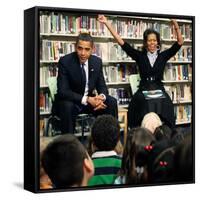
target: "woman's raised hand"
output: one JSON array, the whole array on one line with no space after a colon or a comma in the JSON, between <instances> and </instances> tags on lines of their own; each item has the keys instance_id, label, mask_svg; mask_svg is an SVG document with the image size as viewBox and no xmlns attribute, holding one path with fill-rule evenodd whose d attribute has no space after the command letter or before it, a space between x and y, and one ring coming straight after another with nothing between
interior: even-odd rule
<instances>
[{"instance_id":1,"label":"woman's raised hand","mask_svg":"<svg viewBox=\"0 0 200 200\"><path fill-rule=\"evenodd\" d=\"M98 21L102 23L106 23L107 22L107 18L103 15L98 15Z\"/></svg>"},{"instance_id":2,"label":"woman's raised hand","mask_svg":"<svg viewBox=\"0 0 200 200\"><path fill-rule=\"evenodd\" d=\"M177 35L177 41L179 45L183 45L183 41L184 42L180 29L179 31L179 26L176 20L175 19L171 19L171 22L174 27L175 30Z\"/></svg>"},{"instance_id":3,"label":"woman's raised hand","mask_svg":"<svg viewBox=\"0 0 200 200\"><path fill-rule=\"evenodd\" d=\"M170 19L172 24L173 26L174 24L175 29L178 29L179 27L177 21L174 19Z\"/></svg>"}]
</instances>

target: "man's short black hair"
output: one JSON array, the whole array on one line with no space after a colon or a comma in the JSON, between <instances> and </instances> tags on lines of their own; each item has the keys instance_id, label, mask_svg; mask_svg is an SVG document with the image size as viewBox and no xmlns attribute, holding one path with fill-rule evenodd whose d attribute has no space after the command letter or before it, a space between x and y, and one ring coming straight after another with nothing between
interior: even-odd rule
<instances>
[{"instance_id":1,"label":"man's short black hair","mask_svg":"<svg viewBox=\"0 0 200 200\"><path fill-rule=\"evenodd\" d=\"M42 164L45 170L52 182L55 187L60 189L61 188L63 189L71 186L76 185L80 186L82 182L83 176L83 165L84 159L88 157L87 153L84 147L75 136L70 134L66 134L59 137L50 143L44 151L42 158Z\"/></svg>"},{"instance_id":2,"label":"man's short black hair","mask_svg":"<svg viewBox=\"0 0 200 200\"><path fill-rule=\"evenodd\" d=\"M98 117L97 118L92 127L91 135L93 143L97 147L99 151L105 151L114 150L115 147L119 139L120 133L120 128L119 123L117 119L110 115L102 115Z\"/></svg>"},{"instance_id":3,"label":"man's short black hair","mask_svg":"<svg viewBox=\"0 0 200 200\"><path fill-rule=\"evenodd\" d=\"M94 42L92 36L88 33L80 33L76 39L76 47L77 45L80 40L85 41L86 41L90 42L92 47L93 47Z\"/></svg>"}]
</instances>

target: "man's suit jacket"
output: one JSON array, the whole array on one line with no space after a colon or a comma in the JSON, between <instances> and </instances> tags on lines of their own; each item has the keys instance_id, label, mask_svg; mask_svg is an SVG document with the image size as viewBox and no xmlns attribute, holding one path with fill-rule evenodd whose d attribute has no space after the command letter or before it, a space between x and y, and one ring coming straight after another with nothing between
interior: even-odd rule
<instances>
[{"instance_id":1,"label":"man's suit jacket","mask_svg":"<svg viewBox=\"0 0 200 200\"><path fill-rule=\"evenodd\" d=\"M83 80L82 75L80 64L77 53L73 52L60 58L58 65L58 72L57 85L58 91L57 89L58 97L59 99L73 101L79 103L81 103L82 98L84 94L85 88L85 84ZM89 88L89 94L87 95L91 96L95 88L97 90L98 94L102 93L107 96L108 95L108 91L105 82L102 69L102 60L96 56L92 55L91 55L88 60L88 70L89 80L88 84Z\"/></svg>"}]
</instances>

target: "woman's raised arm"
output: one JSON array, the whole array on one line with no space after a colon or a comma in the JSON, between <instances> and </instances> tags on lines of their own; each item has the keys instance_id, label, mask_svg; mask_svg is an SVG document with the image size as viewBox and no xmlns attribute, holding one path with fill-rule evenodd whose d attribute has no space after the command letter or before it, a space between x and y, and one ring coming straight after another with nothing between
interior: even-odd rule
<instances>
[{"instance_id":1,"label":"woman's raised arm","mask_svg":"<svg viewBox=\"0 0 200 200\"><path fill-rule=\"evenodd\" d=\"M184 40L183 39L181 32L179 28L179 26L176 20L175 19L171 19L171 21L174 26L177 36L177 41L179 45L183 45Z\"/></svg>"},{"instance_id":2,"label":"woman's raised arm","mask_svg":"<svg viewBox=\"0 0 200 200\"><path fill-rule=\"evenodd\" d=\"M124 43L124 41L114 29L108 21L106 17L103 15L98 15L98 21L106 25L106 26L113 36L118 43L119 45L123 45Z\"/></svg>"}]
</instances>

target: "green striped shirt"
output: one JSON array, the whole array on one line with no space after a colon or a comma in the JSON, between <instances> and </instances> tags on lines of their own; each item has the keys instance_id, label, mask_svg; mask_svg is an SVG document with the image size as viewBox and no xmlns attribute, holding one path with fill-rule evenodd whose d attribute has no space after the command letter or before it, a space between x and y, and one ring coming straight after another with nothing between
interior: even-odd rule
<instances>
[{"instance_id":1,"label":"green striped shirt","mask_svg":"<svg viewBox=\"0 0 200 200\"><path fill-rule=\"evenodd\" d=\"M109 156L105 153L105 156L102 155L102 157L92 157L95 169L95 171L94 175L90 180L88 184L89 186L100 185L104 185L113 184L117 176L117 174L121 167L121 158L114 153L110 153ZM113 152L115 151L111 151L109 152Z\"/></svg>"}]
</instances>

